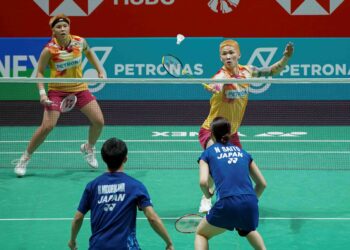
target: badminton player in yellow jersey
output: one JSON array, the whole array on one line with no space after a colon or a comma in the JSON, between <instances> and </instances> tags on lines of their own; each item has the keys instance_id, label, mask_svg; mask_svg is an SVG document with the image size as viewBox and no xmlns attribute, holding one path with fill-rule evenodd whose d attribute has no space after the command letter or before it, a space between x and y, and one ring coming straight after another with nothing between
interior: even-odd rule
<instances>
[{"instance_id":1,"label":"badminton player in yellow jersey","mask_svg":"<svg viewBox=\"0 0 350 250\"><path fill-rule=\"evenodd\" d=\"M238 128L240 127L248 101L249 88L249 84L237 84L233 83L227 84L216 83L209 86L212 88L205 88L208 90L213 93L213 94L210 100L210 110L208 116L202 125L199 132L199 139L201 146L205 149L214 143L211 137L210 125L215 117L222 117L229 121L231 125L231 131L230 142L238 147L242 148L238 135ZM220 59L223 65L218 72L214 75L213 79L240 79L256 77L267 77L279 74L287 64L289 59L293 55L294 47L292 43L287 44L282 57L280 60L269 67L264 68L260 68L250 65L240 65L239 60L241 56L240 48L238 42L234 40L224 40L219 47ZM211 201L203 196L199 210L201 212L207 212L211 206Z\"/></svg>"},{"instance_id":2,"label":"badminton player in yellow jersey","mask_svg":"<svg viewBox=\"0 0 350 250\"><path fill-rule=\"evenodd\" d=\"M14 171L19 177L25 175L27 166L31 156L34 152L44 141L47 136L56 125L61 113L60 104L63 98L73 93L77 98L76 105L80 110L89 120L91 124L89 130L87 143L81 145L81 150L84 155L87 162L92 168L98 168L98 163L95 157L94 146L101 133L104 123L104 118L99 105L94 97L88 89L88 84L83 83L78 83L56 84L52 83L48 84L48 93L46 93L43 83L38 83L39 94L41 103L44 107L44 111L42 123L33 136L29 143L25 152L18 161ZM87 58L96 70L100 79L105 77L102 69L96 57L89 47L85 39L81 37L70 34L70 26L71 22L69 18L62 13L50 19L49 24L52 31L52 38L42 51L38 63L37 78L43 78L46 67L49 66L50 70L50 77L55 78L82 78L82 54L84 53Z\"/></svg>"}]
</instances>

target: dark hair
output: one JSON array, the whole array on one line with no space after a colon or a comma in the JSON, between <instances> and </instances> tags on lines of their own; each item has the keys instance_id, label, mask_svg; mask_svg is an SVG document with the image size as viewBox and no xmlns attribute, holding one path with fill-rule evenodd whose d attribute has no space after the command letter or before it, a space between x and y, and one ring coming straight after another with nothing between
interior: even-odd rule
<instances>
[{"instance_id":1,"label":"dark hair","mask_svg":"<svg viewBox=\"0 0 350 250\"><path fill-rule=\"evenodd\" d=\"M224 144L225 144L229 141L231 132L231 126L230 124L225 118L221 117L216 117L211 124L211 127L212 135L215 139L216 142L220 142Z\"/></svg>"},{"instance_id":2,"label":"dark hair","mask_svg":"<svg viewBox=\"0 0 350 250\"><path fill-rule=\"evenodd\" d=\"M113 137L104 142L104 143L101 149L101 155L103 160L107 165L109 170L118 170L122 165L127 155L128 150L126 145L125 142L114 137Z\"/></svg>"}]
</instances>

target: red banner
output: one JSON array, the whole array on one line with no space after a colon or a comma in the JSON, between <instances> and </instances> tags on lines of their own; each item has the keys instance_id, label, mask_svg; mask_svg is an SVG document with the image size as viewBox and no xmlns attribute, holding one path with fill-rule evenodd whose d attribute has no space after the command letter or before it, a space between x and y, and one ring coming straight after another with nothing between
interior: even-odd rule
<instances>
[{"instance_id":1,"label":"red banner","mask_svg":"<svg viewBox=\"0 0 350 250\"><path fill-rule=\"evenodd\" d=\"M340 0L24 0L11 0L2 2L0 19L1 37L45 37L50 36L50 29L48 25L49 16L59 13L64 13L72 18L71 33L87 37L172 37L179 33L193 37L223 36L228 37L350 37L350 30L348 26L350 7L350 1Z\"/></svg>"}]
</instances>

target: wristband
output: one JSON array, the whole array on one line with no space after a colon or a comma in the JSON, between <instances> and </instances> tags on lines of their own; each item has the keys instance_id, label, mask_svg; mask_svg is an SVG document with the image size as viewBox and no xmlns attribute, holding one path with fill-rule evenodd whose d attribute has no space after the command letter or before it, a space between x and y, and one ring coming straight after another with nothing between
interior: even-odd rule
<instances>
[{"instance_id":1,"label":"wristband","mask_svg":"<svg viewBox=\"0 0 350 250\"><path fill-rule=\"evenodd\" d=\"M45 89L40 89L39 92L40 96L45 95L46 95L46 93Z\"/></svg>"}]
</instances>

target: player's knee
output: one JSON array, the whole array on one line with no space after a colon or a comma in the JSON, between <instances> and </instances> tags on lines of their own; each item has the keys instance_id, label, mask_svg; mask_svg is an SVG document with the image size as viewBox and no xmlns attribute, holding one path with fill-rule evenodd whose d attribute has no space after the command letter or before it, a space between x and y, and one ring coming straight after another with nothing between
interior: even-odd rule
<instances>
[{"instance_id":1,"label":"player's knee","mask_svg":"<svg viewBox=\"0 0 350 250\"><path fill-rule=\"evenodd\" d=\"M55 124L44 124L41 126L42 132L43 132L47 134L51 132L55 126Z\"/></svg>"},{"instance_id":2,"label":"player's knee","mask_svg":"<svg viewBox=\"0 0 350 250\"><path fill-rule=\"evenodd\" d=\"M102 128L104 125L104 118L102 117L100 118L99 118L95 120L92 122L93 126L100 128Z\"/></svg>"}]
</instances>

